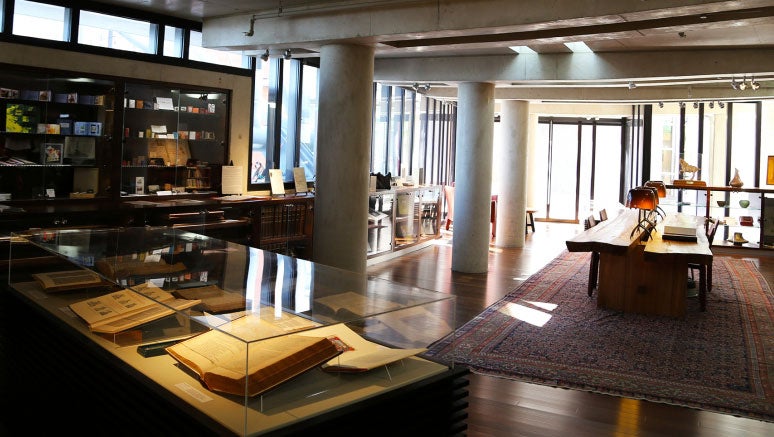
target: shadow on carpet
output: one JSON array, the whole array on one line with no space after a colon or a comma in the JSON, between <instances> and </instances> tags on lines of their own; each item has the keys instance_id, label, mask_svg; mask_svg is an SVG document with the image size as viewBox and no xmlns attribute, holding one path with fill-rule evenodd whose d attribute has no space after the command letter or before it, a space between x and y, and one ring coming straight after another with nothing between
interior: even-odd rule
<instances>
[{"instance_id":1,"label":"shadow on carpet","mask_svg":"<svg viewBox=\"0 0 774 437\"><path fill-rule=\"evenodd\" d=\"M632 314L596 308L596 295L589 297L586 291L590 254L565 251L545 267L447 338L430 347L427 355L448 363L452 361L466 365L476 373L566 388L570 388L695 408L774 422L774 397L770 377L774 370L774 309L771 289L751 261L715 256L713 267L713 290L708 294L707 312L700 312L697 299L688 299L686 318L680 319Z\"/></svg>"}]
</instances>

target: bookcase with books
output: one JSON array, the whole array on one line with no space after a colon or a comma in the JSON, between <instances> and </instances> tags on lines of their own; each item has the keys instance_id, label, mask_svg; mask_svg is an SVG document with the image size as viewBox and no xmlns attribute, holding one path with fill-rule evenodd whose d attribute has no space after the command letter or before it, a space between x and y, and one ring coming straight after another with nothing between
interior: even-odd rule
<instances>
[{"instance_id":1,"label":"bookcase with books","mask_svg":"<svg viewBox=\"0 0 774 437\"><path fill-rule=\"evenodd\" d=\"M181 194L213 194L219 191L220 169L228 157L227 136L229 95L225 90L187 89L166 85L126 84L123 105L123 151L121 169L121 193L123 197Z\"/></svg>"},{"instance_id":2,"label":"bookcase with books","mask_svg":"<svg viewBox=\"0 0 774 437\"><path fill-rule=\"evenodd\" d=\"M7 202L64 199L105 198L109 196L110 175L107 164L111 159L110 139L112 135L115 81L93 77L85 77L72 73L32 70L3 65L0 71L0 103L4 115L0 119L0 201Z\"/></svg>"},{"instance_id":3,"label":"bookcase with books","mask_svg":"<svg viewBox=\"0 0 774 437\"><path fill-rule=\"evenodd\" d=\"M35 393L36 380L61 394L77 392L81 400L75 409L93 414L105 402L115 411L133 411L178 430L199 428L200 433L219 435L295 434L309 432L356 434L373 425L387 433L432 434L443 428L459 433L465 429L466 369L449 362L439 362L424 353L436 340L453 341L455 297L263 250L170 228L145 227L31 232L14 236L60 259L12 271L6 291L30 306L32 317L14 340L28 349L27 335L35 337L35 349L65 356L61 348L78 347L66 353L79 355L77 362L56 364L55 368L35 359L18 371L35 375L20 391ZM89 375L92 368L99 377L57 378L46 376L67 374L68 366L76 366L79 375ZM150 395L169 400L169 405L136 403ZM96 396L97 391L121 386L121 396Z\"/></svg>"}]
</instances>

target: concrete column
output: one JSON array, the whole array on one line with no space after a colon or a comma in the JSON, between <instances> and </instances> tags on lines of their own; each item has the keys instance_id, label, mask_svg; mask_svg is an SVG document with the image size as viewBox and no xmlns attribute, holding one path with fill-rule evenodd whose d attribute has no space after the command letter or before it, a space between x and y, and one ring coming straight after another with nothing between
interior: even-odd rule
<instances>
[{"instance_id":1,"label":"concrete column","mask_svg":"<svg viewBox=\"0 0 774 437\"><path fill-rule=\"evenodd\" d=\"M499 247L523 247L525 239L525 227L527 180L527 164L529 109L529 103L525 101L508 100L501 103L501 144L496 146L497 154L493 164L496 168L495 172L499 175L499 179L496 183L496 191L498 195L497 228L495 244Z\"/></svg>"},{"instance_id":2,"label":"concrete column","mask_svg":"<svg viewBox=\"0 0 774 437\"><path fill-rule=\"evenodd\" d=\"M490 235L490 210L492 175L494 107L494 85L490 83L466 82L458 86L458 104L457 139L455 166L454 226L452 256L452 270L467 273L485 273L488 269L488 259Z\"/></svg>"},{"instance_id":3,"label":"concrete column","mask_svg":"<svg viewBox=\"0 0 774 437\"><path fill-rule=\"evenodd\" d=\"M367 226L371 123L374 52L372 47L346 44L332 44L321 47L320 55L318 131L315 195L313 261L356 272L365 272L367 256Z\"/></svg>"}]
</instances>

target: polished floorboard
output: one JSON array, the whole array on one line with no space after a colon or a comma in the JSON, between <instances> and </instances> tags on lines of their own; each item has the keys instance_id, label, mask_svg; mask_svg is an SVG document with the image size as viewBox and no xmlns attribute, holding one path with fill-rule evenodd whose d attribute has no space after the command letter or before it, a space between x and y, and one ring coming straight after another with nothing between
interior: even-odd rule
<instances>
[{"instance_id":1,"label":"polished floorboard","mask_svg":"<svg viewBox=\"0 0 774 437\"><path fill-rule=\"evenodd\" d=\"M471 373L470 378L467 436L682 436L720 437L739 436L774 436L774 423L742 418L682 407L575 390L564 389L485 376ZM524 247L507 249L490 248L488 272L481 274L466 274L451 271L452 247L450 241L452 235L446 233L432 245L396 258L369 265L368 274L457 296L456 327L460 326L477 315L550 261L565 249L564 241L583 230L581 225L558 223L536 222L536 232L527 235ZM761 251L718 249L724 254L752 259L770 284L774 284L774 256Z\"/></svg>"}]
</instances>

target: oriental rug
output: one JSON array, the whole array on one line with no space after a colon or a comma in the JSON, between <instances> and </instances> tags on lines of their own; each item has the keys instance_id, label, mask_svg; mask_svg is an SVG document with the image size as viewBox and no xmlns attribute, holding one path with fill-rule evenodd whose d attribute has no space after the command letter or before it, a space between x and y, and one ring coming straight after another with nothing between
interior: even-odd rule
<instances>
[{"instance_id":1,"label":"oriental rug","mask_svg":"<svg viewBox=\"0 0 774 437\"><path fill-rule=\"evenodd\" d=\"M589 297L586 292L590 254L564 252L515 289L449 336L430 347L428 355L442 361L465 364L475 373L565 388L576 389L695 408L774 422L774 391L771 386L774 372L774 309L771 289L751 261L718 256L713 259L713 289L708 293L707 312L700 312L697 299L688 299L686 316L680 319L632 314L597 308L596 295Z\"/></svg>"}]
</instances>

